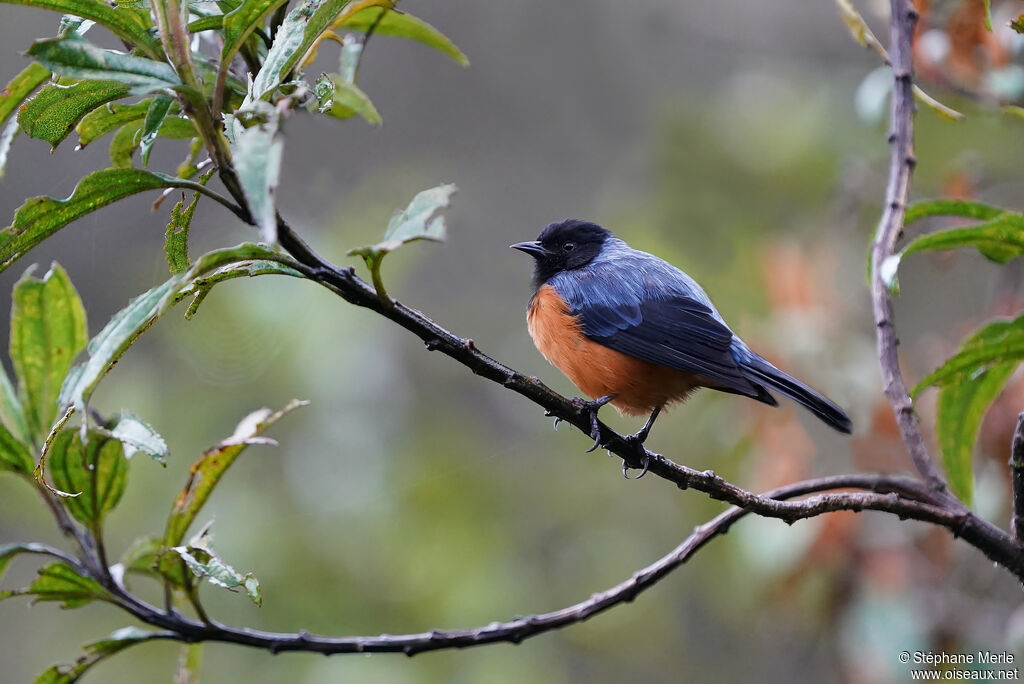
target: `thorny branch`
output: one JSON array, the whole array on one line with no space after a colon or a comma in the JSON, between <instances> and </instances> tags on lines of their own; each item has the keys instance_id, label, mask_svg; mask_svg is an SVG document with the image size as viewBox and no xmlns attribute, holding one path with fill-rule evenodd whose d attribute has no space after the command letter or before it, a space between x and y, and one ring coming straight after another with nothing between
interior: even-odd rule
<instances>
[{"instance_id":1,"label":"thorny branch","mask_svg":"<svg viewBox=\"0 0 1024 684\"><path fill-rule=\"evenodd\" d=\"M158 636L186 642L219 641L263 648L275 653L288 650L326 653L402 652L411 655L425 651L521 640L544 632L574 624L635 597L692 557L699 549L748 513L790 522L831 512L873 510L943 526L1024 581L1024 444L1024 413L1018 427L1011 464L1014 478L1014 536L975 515L951 494L929 455L899 367L891 301L881 277L881 264L891 255L900 236L912 167L913 114L911 40L916 14L908 0L891 0L891 56L895 86L892 104L891 160L885 208L872 249L872 298L878 338L878 353L887 395L894 409L904 442L922 479L862 474L828 477L796 483L758 496L707 471L697 471L648 451L599 422L600 444L633 469L647 462L651 473L684 489L692 488L734 506L698 528L673 551L612 588L563 609L465 630L433 631L419 634L340 637L265 632L190 619L170 607L159 609L132 595L108 570L88 534L79 529L49 492L40 490L65 533L80 548L79 560L50 547L39 547L35 552L62 558L103 585L117 605L144 622L165 629ZM478 374L528 398L550 414L590 433L590 415L585 409L546 387L538 378L525 376L478 350L471 339L462 338L434 323L425 315L398 302L385 304L370 285L355 275L352 268L338 268L317 255L281 218L277 219L281 246L299 262L306 275L351 303L372 310L418 336L429 350L439 351ZM206 135L226 189L238 203L237 214L249 223L253 222L219 134Z\"/></svg>"}]
</instances>

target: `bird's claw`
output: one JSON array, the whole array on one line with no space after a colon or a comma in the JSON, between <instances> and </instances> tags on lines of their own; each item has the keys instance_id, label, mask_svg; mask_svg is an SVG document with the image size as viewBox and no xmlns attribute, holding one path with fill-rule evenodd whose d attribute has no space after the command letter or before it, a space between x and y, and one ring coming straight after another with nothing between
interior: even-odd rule
<instances>
[{"instance_id":1,"label":"bird's claw","mask_svg":"<svg viewBox=\"0 0 1024 684\"><path fill-rule=\"evenodd\" d=\"M622 464L622 470L624 478L638 480L642 478L648 471L650 463L650 458L645 451L643 456L641 458L641 466L642 466L640 474L634 478L630 478L628 474L629 468L628 463L624 460Z\"/></svg>"},{"instance_id":2,"label":"bird's claw","mask_svg":"<svg viewBox=\"0 0 1024 684\"><path fill-rule=\"evenodd\" d=\"M592 401L588 401L581 398L576 398L572 399L572 403L581 410L589 413L590 423L590 429L589 436L594 439L594 443L585 453L590 453L596 450L601 444L601 438L600 427L598 419L598 410L603 406L613 400L614 396L606 395Z\"/></svg>"},{"instance_id":3,"label":"bird's claw","mask_svg":"<svg viewBox=\"0 0 1024 684\"><path fill-rule=\"evenodd\" d=\"M650 457L648 452L643 445L649 433L652 420L642 429L636 433L626 436L625 440L629 445L642 452L640 459L641 465L641 473L635 478L631 478L637 480L643 477L648 471L650 463ZM623 476L627 479L631 479L628 475L629 466L625 460L623 462Z\"/></svg>"}]
</instances>

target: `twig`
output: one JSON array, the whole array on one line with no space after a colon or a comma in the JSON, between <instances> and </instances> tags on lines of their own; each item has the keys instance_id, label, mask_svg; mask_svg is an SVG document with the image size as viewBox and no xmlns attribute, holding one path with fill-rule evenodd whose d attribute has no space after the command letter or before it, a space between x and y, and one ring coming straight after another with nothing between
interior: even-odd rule
<instances>
[{"instance_id":1,"label":"twig","mask_svg":"<svg viewBox=\"0 0 1024 684\"><path fill-rule=\"evenodd\" d=\"M684 563L713 538L726 533L737 520L756 511L733 507L699 527L671 552L608 590L592 595L589 599L558 610L462 630L434 630L417 634L337 637L318 636L306 632L278 633L231 627L215 623L204 624L181 615L162 612L130 595L119 584L107 587L120 605L144 622L170 630L176 639L186 642L215 641L239 644L265 649L272 652L299 651L327 654L399 652L410 656L427 651L478 646L500 642L518 643L527 638L578 623L622 603L630 601ZM831 510L859 510L890 505L899 510L905 506L909 517L938 523L955 530L961 524L963 515L929 504L907 501L894 493L918 484L901 477L855 474L814 479L782 487L761 495L749 495L758 499L801 508L803 512L793 518L810 517ZM848 488L865 489L873 493L853 492L826 494L795 502L784 500L823 491Z\"/></svg>"},{"instance_id":2,"label":"twig","mask_svg":"<svg viewBox=\"0 0 1024 684\"><path fill-rule=\"evenodd\" d=\"M872 301L877 334L877 345L885 392L893 409L904 442L917 470L941 500L951 506L962 508L962 503L949 493L947 485L930 457L900 369L897 346L898 342L893 325L893 311L888 289L883 278L883 264L894 252L895 244L902 232L911 174L916 161L913 155L913 113L911 37L918 15L909 0L891 0L891 39L890 52L894 81L890 142L891 152L885 206L872 247Z\"/></svg>"},{"instance_id":3,"label":"twig","mask_svg":"<svg viewBox=\"0 0 1024 684\"><path fill-rule=\"evenodd\" d=\"M1011 482L1013 509L1011 524L1011 530L1018 543L1024 543L1024 412L1019 414L1012 443L1011 456L1009 462L1011 477Z\"/></svg>"}]
</instances>

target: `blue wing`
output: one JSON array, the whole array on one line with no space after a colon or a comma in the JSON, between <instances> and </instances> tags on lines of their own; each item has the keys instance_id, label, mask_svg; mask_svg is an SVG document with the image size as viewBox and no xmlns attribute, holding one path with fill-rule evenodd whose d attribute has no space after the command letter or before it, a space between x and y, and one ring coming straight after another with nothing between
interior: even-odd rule
<instances>
[{"instance_id":1,"label":"blue wing","mask_svg":"<svg viewBox=\"0 0 1024 684\"><path fill-rule=\"evenodd\" d=\"M682 295L668 299L644 301L623 307L585 306L574 312L581 317L584 335L603 345L633 357L678 370L695 374L721 388L752 396L760 394L744 376L733 354L733 333L712 315L710 308L695 300Z\"/></svg>"},{"instance_id":2,"label":"blue wing","mask_svg":"<svg viewBox=\"0 0 1024 684\"><path fill-rule=\"evenodd\" d=\"M601 257L585 269L563 272L549 281L581 322L584 335L602 345L633 357L699 376L708 386L774 403L763 389L745 377L736 355L743 347L720 317L699 285L678 269L651 255L626 248Z\"/></svg>"}]
</instances>

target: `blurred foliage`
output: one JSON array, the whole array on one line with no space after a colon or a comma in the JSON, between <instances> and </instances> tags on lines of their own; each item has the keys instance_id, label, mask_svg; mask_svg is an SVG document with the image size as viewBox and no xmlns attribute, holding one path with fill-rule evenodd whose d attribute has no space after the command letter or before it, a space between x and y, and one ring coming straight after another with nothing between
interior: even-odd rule
<instances>
[{"instance_id":1,"label":"blurred foliage","mask_svg":"<svg viewBox=\"0 0 1024 684\"><path fill-rule=\"evenodd\" d=\"M173 290L197 304L193 323L167 316L123 358L119 344L163 313L166 291L145 301L96 367L100 378L119 357L118 367L90 404L131 407L155 426L174 449L167 470L119 460L130 480L117 509L106 511L105 541L113 557L151 576L162 568L176 587L211 576L214 557L258 574L262 608L223 592L203 594L203 606L221 620L263 629L371 633L465 626L567 604L613 584L666 550L721 506L698 496L623 484L613 464L576 455L586 445L568 429L553 435L536 411L429 354L383 322L293 278L229 280L288 267L252 258L199 275L184 246L208 243L218 227L193 200L173 207L166 246ZM712 83L684 88L685 106L665 101L677 84L657 82L661 113L640 161L644 183L622 182L629 160L602 160L610 167L624 166L613 189L583 208L635 244L675 262L699 279L751 344L853 408L859 429L851 451L790 411L753 407L728 397L697 396L665 422L651 444L671 457L761 490L819 473L858 469L901 471L910 468L879 390L861 264L885 174L884 122L856 119L850 103L856 76L796 66L774 49L744 54ZM810 679L879 682L906 680L897 650L1015 648L1023 632L1014 583L937 531L869 515L841 514L788 527L776 521L747 520L636 604L525 644L407 658L280 659L230 646L207 647L202 668L209 681L640 681L791 681L795 671ZM1012 85L1012 63L995 61L989 39L958 18L959 2L934 2L924 14L921 30L946 34L951 48L942 61L920 54L934 37L918 36L918 67L935 96L969 117L954 125L925 110L920 114L915 182L922 194L1011 207L1019 196L1020 154L1008 142L1021 122L992 112L986 94ZM451 226L456 238L442 250L389 258L389 288L396 299L414 300L442 322L465 320L468 334L571 392L529 349L520 318L522 293L492 289L505 273L492 248L533 236L501 201L529 214L519 186L492 180L498 200L465 196L480 212ZM457 145L443 167L412 145L364 176L345 136L329 153L325 128L309 132L331 169L329 198L338 202L336 228L317 236L333 254L377 241L396 197L446 176L469 177L503 164L568 193L572 174L536 162L544 145L572 158L571 139L586 127L576 119L561 128L565 140L500 145L501 123L465 159ZM922 255L904 264L898 313L908 367L920 378L955 354L957 341L992 316L1019 313L1015 260L1000 272L966 251ZM254 405L281 406L298 394L313 404L275 427L282 449L245 453L203 508L219 529L216 557L200 534L178 548L198 563L198 576L161 557L162 541L138 535L163 528L194 455L223 453L222 434ZM52 682L146 636L116 631L124 622L112 611L19 613L9 600L0 619L11 639L3 658L21 677L73 652L73 643L114 631L72 664L46 671ZM77 132L83 145L110 133L112 166L147 165L135 152L148 139L154 168L177 168L170 141L197 136L197 128L176 106L146 121L156 99L138 95L82 113L72 108L54 114L43 141ZM993 408L955 442L968 472L978 508L997 522L1007 519L1006 453L1024 383L1011 373L1008 387L970 395ZM225 109L253 107L235 132L294 144L307 133L257 104L294 96L298 86L287 76L314 43L325 54L328 46L295 30L280 71L254 83L224 71ZM0 539L54 536L30 489L16 391L0 387L1 443L18 478L0 476ZM152 642L100 664L93 678L113 682L195 675L198 653ZM38 199L42 210L6 260L102 205L79 190L66 200ZM138 59L161 54L145 12L91 3L79 12L139 46ZM312 112L365 115L367 99L343 100L356 69L344 49L327 97L308 101ZM166 266L126 237L110 281L161 282ZM288 162L260 155L245 189L251 196L288 182ZM563 91L530 104L531 128L556 127ZM515 98L487 84L470 107L499 116ZM525 36L507 62L541 42L534 20L485 35ZM7 572L15 587L72 578L58 564L34 581L19 564ZM382 3L375 8L320 26L368 33ZM337 9L344 3L295 3L282 27ZM240 29L231 47L269 61L261 36ZM134 591L159 603L159 586L131 571L126 580ZM193 144L175 177L193 179L202 161ZM169 184L159 172L124 168L151 190ZM63 584L36 588L82 601L95 596ZM1000 41L1010 3L994 3L992 24ZM944 411L941 392L936 409L921 397L917 406L930 425ZM417 39L465 62L430 30ZM940 229L968 228L961 217L930 217ZM217 14L195 18L189 28L218 31ZM196 70L207 85L217 79L213 65L197 59ZM126 186L100 175L99 198ZM37 68L20 81L29 91L45 83ZM436 123L426 115L415 135L428 139ZM68 69L69 55L46 53L55 68ZM493 145L532 150L525 162ZM613 143L597 135L587 143L603 153ZM566 211L562 196L542 211ZM276 3L257 3L265 21ZM226 580L244 585L246 574L235 571Z\"/></svg>"}]
</instances>

